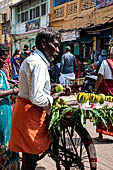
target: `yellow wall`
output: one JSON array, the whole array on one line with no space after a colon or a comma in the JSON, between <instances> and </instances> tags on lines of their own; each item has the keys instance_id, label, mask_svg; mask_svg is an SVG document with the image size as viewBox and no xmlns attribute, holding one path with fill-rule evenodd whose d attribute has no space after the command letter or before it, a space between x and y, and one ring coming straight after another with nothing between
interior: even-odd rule
<instances>
[{"instance_id":1,"label":"yellow wall","mask_svg":"<svg viewBox=\"0 0 113 170\"><path fill-rule=\"evenodd\" d=\"M63 29L65 30L77 28L90 26L92 24L94 25L103 24L110 20L113 16L113 5L104 8L96 9L95 7L95 3L93 8L90 8L86 10L85 11L82 2L82 0L75 0L61 5L53 8L52 1L53 0L51 0L51 4L50 19L50 26L54 28L55 29ZM91 1L93 1L93 0L89 1L87 2L89 2L88 7L91 5Z\"/></svg>"}]
</instances>

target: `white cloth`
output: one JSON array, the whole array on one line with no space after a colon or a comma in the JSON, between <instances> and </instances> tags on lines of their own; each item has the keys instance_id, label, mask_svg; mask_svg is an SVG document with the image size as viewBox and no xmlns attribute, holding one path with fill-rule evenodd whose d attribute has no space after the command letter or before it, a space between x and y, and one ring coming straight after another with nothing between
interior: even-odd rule
<instances>
[{"instance_id":1,"label":"white cloth","mask_svg":"<svg viewBox=\"0 0 113 170\"><path fill-rule=\"evenodd\" d=\"M51 106L53 102L53 98L50 95L51 88L50 83L50 78L48 70L48 66L49 64L44 55L38 50L36 50L35 53L27 57L23 62L20 69L19 74L19 96L29 100L34 104L41 107L45 107L44 108L48 113L49 114Z\"/></svg>"},{"instance_id":2,"label":"white cloth","mask_svg":"<svg viewBox=\"0 0 113 170\"><path fill-rule=\"evenodd\" d=\"M99 75L99 73L102 74L104 77L104 79L113 79L113 77L111 69L109 65L105 59L102 63L98 72Z\"/></svg>"},{"instance_id":3,"label":"white cloth","mask_svg":"<svg viewBox=\"0 0 113 170\"><path fill-rule=\"evenodd\" d=\"M62 74L62 72L59 78L60 84L65 85L69 85L69 80L74 80L75 78L75 74L74 73Z\"/></svg>"}]
</instances>

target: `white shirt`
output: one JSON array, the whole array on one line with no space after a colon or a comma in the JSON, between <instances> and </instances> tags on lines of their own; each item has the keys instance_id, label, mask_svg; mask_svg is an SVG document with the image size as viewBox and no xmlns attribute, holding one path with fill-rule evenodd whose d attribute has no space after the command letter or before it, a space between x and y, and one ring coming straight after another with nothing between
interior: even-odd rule
<instances>
[{"instance_id":1,"label":"white shirt","mask_svg":"<svg viewBox=\"0 0 113 170\"><path fill-rule=\"evenodd\" d=\"M38 106L43 107L48 109L48 106L50 109L50 104L51 106L53 102L53 98L50 95L51 88L50 83L50 78L48 70L48 66L49 64L44 55L38 50L36 50L34 54L32 54L25 59L22 64L19 73L19 96L29 100L34 104Z\"/></svg>"},{"instance_id":2,"label":"white shirt","mask_svg":"<svg viewBox=\"0 0 113 170\"><path fill-rule=\"evenodd\" d=\"M109 65L106 60L104 60L101 65L98 73L99 75L99 73L103 75L104 77L104 79L112 79L113 81L113 77L111 69Z\"/></svg>"}]
</instances>

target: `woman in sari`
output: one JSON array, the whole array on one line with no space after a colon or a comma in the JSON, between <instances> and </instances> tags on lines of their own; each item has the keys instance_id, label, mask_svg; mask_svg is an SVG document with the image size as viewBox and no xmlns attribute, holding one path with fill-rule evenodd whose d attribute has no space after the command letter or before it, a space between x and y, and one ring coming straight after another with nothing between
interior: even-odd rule
<instances>
[{"instance_id":1,"label":"woman in sari","mask_svg":"<svg viewBox=\"0 0 113 170\"><path fill-rule=\"evenodd\" d=\"M11 63L13 76L13 80L18 80L19 73L20 65L20 50L16 49L14 54L11 58Z\"/></svg>"},{"instance_id":2,"label":"woman in sari","mask_svg":"<svg viewBox=\"0 0 113 170\"><path fill-rule=\"evenodd\" d=\"M11 126L12 107L12 105L10 101L10 95L16 94L18 93L18 89L10 89L9 84L8 86L7 78L3 70L2 70L6 59L5 54L4 56L6 50L2 44L0 44L0 170L20 170L19 157L18 153L14 152L11 152L9 149L10 132Z\"/></svg>"},{"instance_id":3,"label":"woman in sari","mask_svg":"<svg viewBox=\"0 0 113 170\"><path fill-rule=\"evenodd\" d=\"M5 53L5 59L6 57L5 63L2 70L4 71L8 80L12 79L11 78L11 64L9 56L7 50Z\"/></svg>"}]
</instances>

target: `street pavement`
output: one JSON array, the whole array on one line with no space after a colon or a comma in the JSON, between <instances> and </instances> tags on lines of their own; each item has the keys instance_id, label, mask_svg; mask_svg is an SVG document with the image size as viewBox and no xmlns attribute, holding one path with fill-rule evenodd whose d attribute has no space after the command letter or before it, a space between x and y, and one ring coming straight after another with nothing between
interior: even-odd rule
<instances>
[{"instance_id":1,"label":"street pavement","mask_svg":"<svg viewBox=\"0 0 113 170\"><path fill-rule=\"evenodd\" d=\"M99 142L95 140L95 136L96 137L99 135L96 132L96 127L92 125L92 123L87 120L87 124L86 127L90 134L93 139L95 145L97 156L98 162L98 166L97 170L113 170L113 137L108 136L104 135L104 139L103 142ZM56 170L55 162L49 157L47 156L45 157L41 160L38 162L38 166L37 166L36 170Z\"/></svg>"}]
</instances>

